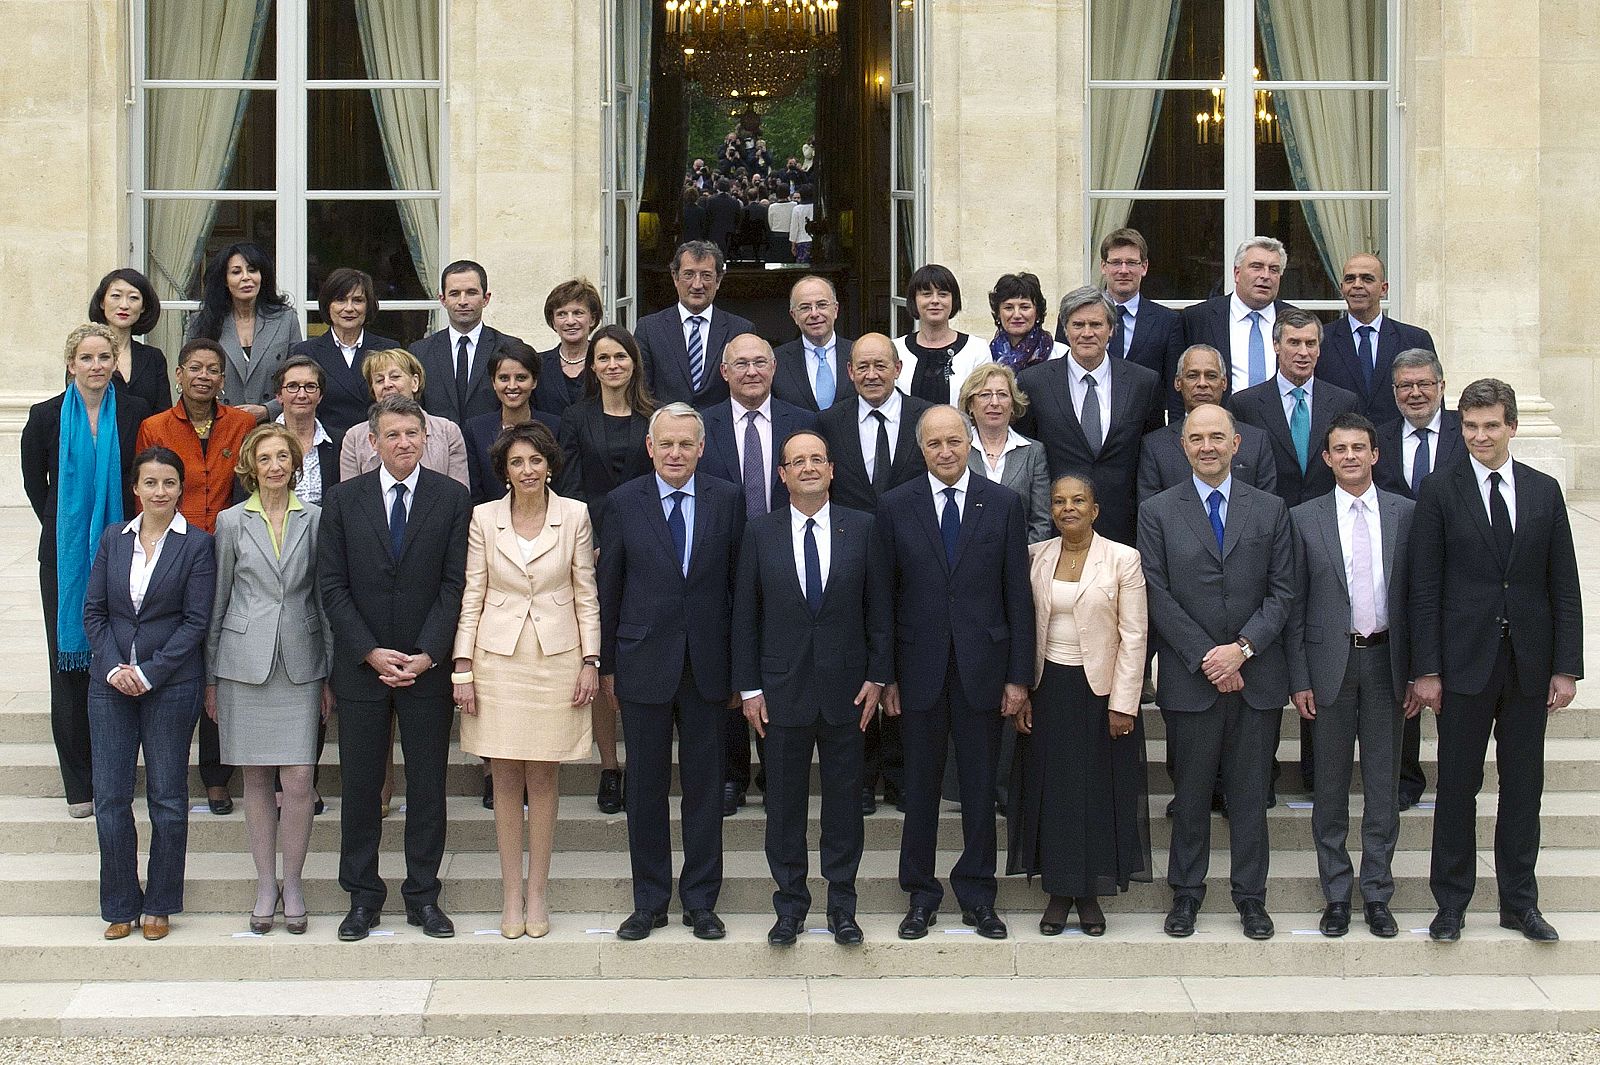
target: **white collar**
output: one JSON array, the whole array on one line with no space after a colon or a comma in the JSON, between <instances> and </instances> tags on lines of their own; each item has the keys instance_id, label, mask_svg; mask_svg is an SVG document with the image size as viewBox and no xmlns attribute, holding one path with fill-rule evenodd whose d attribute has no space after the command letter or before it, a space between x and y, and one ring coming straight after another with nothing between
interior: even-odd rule
<instances>
[{"instance_id":1,"label":"white collar","mask_svg":"<svg viewBox=\"0 0 1600 1065\"><path fill-rule=\"evenodd\" d=\"M1315 377L1310 378L1302 385L1296 385L1288 379L1279 371L1275 375L1280 395L1286 397L1296 388L1302 388L1309 400L1312 394Z\"/></svg>"},{"instance_id":2,"label":"white collar","mask_svg":"<svg viewBox=\"0 0 1600 1065\"><path fill-rule=\"evenodd\" d=\"M1347 312L1346 315L1347 323L1353 337L1358 337L1358 330L1363 327L1373 328L1375 337L1380 332L1385 316L1380 312L1371 323L1363 323Z\"/></svg>"},{"instance_id":3,"label":"white collar","mask_svg":"<svg viewBox=\"0 0 1600 1065\"><path fill-rule=\"evenodd\" d=\"M422 466L420 460L409 476L403 481L398 481L380 461L378 471L383 496L387 502L392 502L390 498L395 484L404 484L408 491L408 497L414 500Z\"/></svg>"},{"instance_id":4,"label":"white collar","mask_svg":"<svg viewBox=\"0 0 1600 1065\"><path fill-rule=\"evenodd\" d=\"M1378 509L1378 496L1375 483L1369 483L1368 488L1359 496L1353 495L1341 486L1336 485L1334 496L1337 509L1341 515L1350 511L1353 507L1354 502L1359 499L1366 505L1368 511L1375 514Z\"/></svg>"},{"instance_id":5,"label":"white collar","mask_svg":"<svg viewBox=\"0 0 1600 1065\"><path fill-rule=\"evenodd\" d=\"M364 328L358 335L356 342L352 345L346 345L338 339L337 335L330 327L329 334L340 349L348 351L360 351L365 342Z\"/></svg>"},{"instance_id":6,"label":"white collar","mask_svg":"<svg viewBox=\"0 0 1600 1065\"><path fill-rule=\"evenodd\" d=\"M1224 502L1231 502L1232 476L1231 471L1222 483L1214 488L1202 480L1191 472L1191 476L1198 495L1202 503L1206 503L1212 490L1221 492Z\"/></svg>"},{"instance_id":7,"label":"white collar","mask_svg":"<svg viewBox=\"0 0 1600 1065\"><path fill-rule=\"evenodd\" d=\"M971 472L969 467L964 466L957 482L952 485L948 485L941 481L937 476L930 472L927 475L932 490L936 498L942 493L951 488L955 489L959 495L963 496L967 493Z\"/></svg>"},{"instance_id":8,"label":"white collar","mask_svg":"<svg viewBox=\"0 0 1600 1065\"><path fill-rule=\"evenodd\" d=\"M1429 430L1436 436L1440 434L1442 429L1442 419L1443 407L1442 403L1434 412L1428 424L1423 428ZM1405 423L1405 435L1415 436L1419 429L1408 421L1402 419Z\"/></svg>"},{"instance_id":9,"label":"white collar","mask_svg":"<svg viewBox=\"0 0 1600 1065\"><path fill-rule=\"evenodd\" d=\"M693 473L682 488L675 488L661 478L659 473L652 474L655 480L659 498L665 500L675 492L681 492L693 499L695 495L695 477Z\"/></svg>"},{"instance_id":10,"label":"white collar","mask_svg":"<svg viewBox=\"0 0 1600 1065\"><path fill-rule=\"evenodd\" d=\"M745 406L741 401L734 397L730 397L730 407L735 425L744 420L746 414L753 411L757 413L770 424L772 420L771 408L772 400L770 391L767 396L759 406L753 409Z\"/></svg>"},{"instance_id":11,"label":"white collar","mask_svg":"<svg viewBox=\"0 0 1600 1065\"><path fill-rule=\"evenodd\" d=\"M1109 356L1105 356L1094 370L1088 370L1074 357L1069 354L1066 359L1073 383L1081 384L1085 377L1094 377L1098 386L1107 386L1110 382L1110 366L1111 360Z\"/></svg>"},{"instance_id":12,"label":"white collar","mask_svg":"<svg viewBox=\"0 0 1600 1065\"><path fill-rule=\"evenodd\" d=\"M801 535L808 520L815 520L819 528L827 528L831 520L831 501L825 501L814 515L806 515L791 503L789 508L791 517L791 527L796 535Z\"/></svg>"},{"instance_id":13,"label":"white collar","mask_svg":"<svg viewBox=\"0 0 1600 1065\"><path fill-rule=\"evenodd\" d=\"M1275 321L1276 309L1276 301L1257 311L1247 305L1238 297L1237 293L1232 293L1230 297L1230 305L1231 319L1236 322L1245 320L1250 313L1260 313L1265 323L1270 324Z\"/></svg>"},{"instance_id":14,"label":"white collar","mask_svg":"<svg viewBox=\"0 0 1600 1065\"><path fill-rule=\"evenodd\" d=\"M898 420L900 411L900 392L895 388L879 407L872 407L867 400L858 393L858 421L865 423L874 411L881 411L887 419L893 421Z\"/></svg>"},{"instance_id":15,"label":"white collar","mask_svg":"<svg viewBox=\"0 0 1600 1065\"><path fill-rule=\"evenodd\" d=\"M697 313L703 320L705 326L709 328L713 312L713 306L709 305L701 312L692 312L680 301L675 305L680 319L680 326L687 324L689 318Z\"/></svg>"},{"instance_id":16,"label":"white collar","mask_svg":"<svg viewBox=\"0 0 1600 1065\"><path fill-rule=\"evenodd\" d=\"M1029 445L1029 441L1012 427L1008 426L1006 439L1002 451L1002 455L1007 454L1012 450ZM972 445L982 451L982 440L976 427L974 425L971 435Z\"/></svg>"},{"instance_id":17,"label":"white collar","mask_svg":"<svg viewBox=\"0 0 1600 1065\"><path fill-rule=\"evenodd\" d=\"M800 338L804 352L810 357L814 358L816 349L820 346L826 355L836 351L837 335L835 331L829 335L825 343L818 345L802 334Z\"/></svg>"},{"instance_id":18,"label":"white collar","mask_svg":"<svg viewBox=\"0 0 1600 1065\"><path fill-rule=\"evenodd\" d=\"M450 335L452 355L459 346L460 338L466 337L475 351L480 339L484 326L481 320L470 330L464 333L459 331L452 325L448 327Z\"/></svg>"},{"instance_id":19,"label":"white collar","mask_svg":"<svg viewBox=\"0 0 1600 1065\"><path fill-rule=\"evenodd\" d=\"M320 420L314 420L314 430L312 446L315 447L323 443L331 442L331 438L325 430ZM281 413L275 419L276 424L286 425L285 415Z\"/></svg>"},{"instance_id":20,"label":"white collar","mask_svg":"<svg viewBox=\"0 0 1600 1065\"><path fill-rule=\"evenodd\" d=\"M1125 308L1131 317L1137 318L1141 304L1141 293L1137 291L1125 302L1116 305L1120 308Z\"/></svg>"},{"instance_id":21,"label":"white collar","mask_svg":"<svg viewBox=\"0 0 1600 1065\"><path fill-rule=\"evenodd\" d=\"M1504 464L1497 470L1491 470L1474 456L1469 454L1468 458L1472 466L1476 480L1481 488L1488 480L1491 473L1498 472L1502 478L1502 483L1509 487L1514 487L1513 462L1509 456Z\"/></svg>"},{"instance_id":22,"label":"white collar","mask_svg":"<svg viewBox=\"0 0 1600 1065\"><path fill-rule=\"evenodd\" d=\"M168 527L168 532L176 532L181 535L188 532L188 523L181 511L176 511ZM142 527L143 512L137 515L122 528L124 533L132 532L137 533Z\"/></svg>"}]
</instances>

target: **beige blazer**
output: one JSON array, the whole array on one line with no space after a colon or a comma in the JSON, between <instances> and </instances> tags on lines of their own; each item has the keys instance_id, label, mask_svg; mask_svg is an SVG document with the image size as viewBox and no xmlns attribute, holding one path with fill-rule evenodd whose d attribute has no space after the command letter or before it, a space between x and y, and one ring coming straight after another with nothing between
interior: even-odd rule
<instances>
[{"instance_id":1,"label":"beige blazer","mask_svg":"<svg viewBox=\"0 0 1600 1065\"><path fill-rule=\"evenodd\" d=\"M1101 696L1109 695L1109 709L1134 716L1139 710L1148 634L1146 591L1140 555L1135 549L1096 535L1091 543L1078 586L1074 609L1086 678L1092 691ZM1046 637L1050 620L1052 583L1063 545L1059 536L1030 546L1030 577L1035 605L1036 637L1035 686L1040 682L1045 664Z\"/></svg>"},{"instance_id":2,"label":"beige blazer","mask_svg":"<svg viewBox=\"0 0 1600 1065\"><path fill-rule=\"evenodd\" d=\"M481 504L474 509L469 531L466 577L453 657L471 659L476 647L507 657L514 652L526 619L531 617L541 650L547 656L580 647L584 657L600 654L600 624L591 527L587 505L552 493L548 497L546 523L534 541L533 557L524 565L511 520L511 496Z\"/></svg>"}]
</instances>

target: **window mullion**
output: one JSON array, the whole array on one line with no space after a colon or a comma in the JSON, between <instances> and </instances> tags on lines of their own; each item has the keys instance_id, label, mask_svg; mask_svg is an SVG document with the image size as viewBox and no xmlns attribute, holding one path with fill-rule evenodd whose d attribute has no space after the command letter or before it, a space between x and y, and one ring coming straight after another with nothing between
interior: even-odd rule
<instances>
[{"instance_id":1,"label":"window mullion","mask_svg":"<svg viewBox=\"0 0 1600 1065\"><path fill-rule=\"evenodd\" d=\"M305 304L306 265L308 258L306 234L307 133L306 67L308 50L307 13L305 0L279 0L277 15L278 88L276 104L277 138L277 260L279 287L291 297L304 335L306 320Z\"/></svg>"},{"instance_id":2,"label":"window mullion","mask_svg":"<svg viewBox=\"0 0 1600 1065\"><path fill-rule=\"evenodd\" d=\"M1220 254L1226 275L1231 278L1234 249L1255 232L1255 201L1254 90L1252 71L1254 59L1255 17L1253 0L1226 0L1224 9L1225 27L1224 33L1225 113L1223 153L1224 167L1224 190L1223 247Z\"/></svg>"}]
</instances>

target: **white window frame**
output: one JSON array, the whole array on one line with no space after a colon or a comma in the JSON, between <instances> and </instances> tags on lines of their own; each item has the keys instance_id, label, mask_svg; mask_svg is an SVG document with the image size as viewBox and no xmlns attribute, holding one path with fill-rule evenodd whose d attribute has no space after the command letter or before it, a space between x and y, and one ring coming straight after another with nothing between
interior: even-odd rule
<instances>
[{"instance_id":1,"label":"white window frame","mask_svg":"<svg viewBox=\"0 0 1600 1065\"><path fill-rule=\"evenodd\" d=\"M639 55L641 6L637 0L609 0L603 5L602 30L605 41L601 88L602 145L601 193L602 197L602 251L601 292L604 320L632 330L637 322L639 302L638 230L640 154L643 150L638 129L638 88L632 72L641 69ZM628 53L617 55L619 26ZM624 227L618 225L619 207L623 207L630 224Z\"/></svg>"},{"instance_id":2,"label":"white window frame","mask_svg":"<svg viewBox=\"0 0 1600 1065\"><path fill-rule=\"evenodd\" d=\"M928 120L931 104L927 92L929 81L926 73L929 33L929 0L914 0L911 71L896 69L899 56L899 21L893 8L890 13L890 82L889 239L889 315L886 328L889 335L898 335L901 324L896 311L904 311L911 318L903 290L909 278L899 276L899 203L912 203L911 265L913 272L928 260L928 205L930 201L928 150ZM912 100L913 130L913 187L909 190L896 188L900 166L900 102L903 98ZM895 6L905 0L888 0Z\"/></svg>"}]
</instances>

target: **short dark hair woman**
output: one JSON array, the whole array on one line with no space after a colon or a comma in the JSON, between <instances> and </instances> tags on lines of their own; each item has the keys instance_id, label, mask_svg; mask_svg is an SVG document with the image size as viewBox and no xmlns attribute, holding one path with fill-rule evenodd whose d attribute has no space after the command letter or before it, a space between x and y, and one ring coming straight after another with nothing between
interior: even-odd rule
<instances>
[{"instance_id":1,"label":"short dark hair woman","mask_svg":"<svg viewBox=\"0 0 1600 1065\"><path fill-rule=\"evenodd\" d=\"M901 363L901 373L896 383L902 392L939 404L957 404L961 385L976 366L990 359L985 344L974 336L956 331L950 323L962 310L961 288L953 272L943 265L930 263L919 267L908 280L905 291L906 310L917 323L916 329L893 342Z\"/></svg>"},{"instance_id":2,"label":"short dark hair woman","mask_svg":"<svg viewBox=\"0 0 1600 1065\"><path fill-rule=\"evenodd\" d=\"M112 380L122 394L137 396L154 412L168 408L173 402L171 380L163 351L132 338L150 334L159 322L162 312L160 300L149 280L137 270L122 268L108 272L101 280L89 302L88 317L89 322L107 325L116 337L116 368Z\"/></svg>"}]
</instances>

